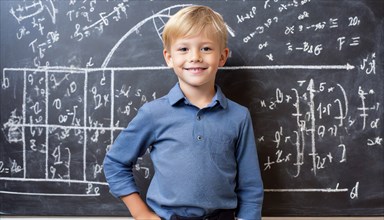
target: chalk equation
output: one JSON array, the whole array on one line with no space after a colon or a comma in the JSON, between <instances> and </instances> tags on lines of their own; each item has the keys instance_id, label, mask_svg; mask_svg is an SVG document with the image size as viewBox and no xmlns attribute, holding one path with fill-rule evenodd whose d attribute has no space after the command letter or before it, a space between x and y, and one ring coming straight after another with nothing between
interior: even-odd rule
<instances>
[{"instance_id":1,"label":"chalk equation","mask_svg":"<svg viewBox=\"0 0 384 220\"><path fill-rule=\"evenodd\" d=\"M259 54L264 56L264 61L269 62L273 62L280 58L281 54L299 56L299 57L310 56L316 57L325 54L340 52L346 50L359 46L362 39L361 34L358 30L360 25L364 25L364 19L359 15L354 14L340 15L340 13L330 17L312 19L313 16L317 16L318 11L308 10L308 6L314 3L314 1L277 1L266 0L263 5L254 3L254 5L236 15L237 27L247 26L247 30L242 33L242 40L244 44L248 44L252 43L256 45L255 51ZM327 41L315 39L317 34L324 35L328 35ZM271 33L280 35L283 37L270 38ZM293 9L296 12L287 19L287 13L292 13ZM280 48L284 48L284 50L275 50L276 44ZM305 38L309 35L315 36L311 39ZM332 12L332 8L326 8L325 10ZM299 41L296 39L305 39Z\"/></svg>"}]
</instances>

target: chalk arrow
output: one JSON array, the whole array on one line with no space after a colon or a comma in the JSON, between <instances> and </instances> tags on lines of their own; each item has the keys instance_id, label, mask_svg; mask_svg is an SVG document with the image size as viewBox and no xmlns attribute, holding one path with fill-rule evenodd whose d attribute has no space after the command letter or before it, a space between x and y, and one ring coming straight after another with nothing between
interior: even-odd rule
<instances>
[{"instance_id":1,"label":"chalk arrow","mask_svg":"<svg viewBox=\"0 0 384 220\"><path fill-rule=\"evenodd\" d=\"M43 72L47 71L54 72L70 71L72 73L78 73L100 71L134 71L157 70L166 70L171 68L164 66L155 66L133 67L112 67L90 68L69 67L63 66L44 66L37 68L4 68L3 71L28 71ZM355 66L351 65L348 63L345 65L278 65L244 66L230 66L220 67L220 69L225 70L247 70L258 69L262 70L285 69L303 69L326 70L350 70L355 69Z\"/></svg>"},{"instance_id":2,"label":"chalk arrow","mask_svg":"<svg viewBox=\"0 0 384 220\"><path fill-rule=\"evenodd\" d=\"M262 69L266 70L273 69L308 69L327 70L332 70L332 69L336 70L340 69L341 70L351 70L355 68L355 66L351 65L348 63L345 65L275 65L255 66L230 66L222 67L220 68L224 70L228 70L255 69Z\"/></svg>"}]
</instances>

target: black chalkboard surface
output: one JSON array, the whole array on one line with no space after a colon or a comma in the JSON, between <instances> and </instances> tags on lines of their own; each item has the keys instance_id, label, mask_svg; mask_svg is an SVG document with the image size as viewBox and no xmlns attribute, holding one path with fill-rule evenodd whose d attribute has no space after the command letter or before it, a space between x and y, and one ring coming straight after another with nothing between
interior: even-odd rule
<instances>
[{"instance_id":1,"label":"black chalkboard surface","mask_svg":"<svg viewBox=\"0 0 384 220\"><path fill-rule=\"evenodd\" d=\"M179 9L190 4L202 4L210 6L222 14L228 25L231 54L226 66L219 71L217 82L229 98L249 108L252 115L265 190L264 216L367 216L384 215L384 131L383 127L384 81L383 64L384 0L268 0L246 1L198 1L68 0L1 0L1 27L0 164L0 213L7 215L130 215L123 204L109 194L108 187L102 172L102 162L107 148L134 116L142 104L165 95L177 80L171 70L166 67L162 55L161 31L165 21ZM144 195L153 171L149 158L146 154L135 166L135 175Z\"/></svg>"}]
</instances>

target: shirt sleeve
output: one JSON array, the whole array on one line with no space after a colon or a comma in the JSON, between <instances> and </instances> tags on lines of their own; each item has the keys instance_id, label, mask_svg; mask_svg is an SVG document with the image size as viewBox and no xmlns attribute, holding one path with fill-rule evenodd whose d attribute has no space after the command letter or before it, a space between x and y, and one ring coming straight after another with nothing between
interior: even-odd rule
<instances>
[{"instance_id":1,"label":"shirt sleeve","mask_svg":"<svg viewBox=\"0 0 384 220\"><path fill-rule=\"evenodd\" d=\"M237 219L252 220L261 220L261 215L263 199L263 185L260 171L259 164L251 118L248 109L247 111L246 117L243 122L243 126L237 144L237 152L238 172L237 183L238 207L236 213Z\"/></svg>"},{"instance_id":2,"label":"shirt sleeve","mask_svg":"<svg viewBox=\"0 0 384 220\"><path fill-rule=\"evenodd\" d=\"M151 116L148 108L144 105L138 112L136 116L129 124L118 136L105 156L103 164L104 173L110 189L111 194L116 197L128 195L135 192L140 192L134 180L133 173L133 167L137 160L137 158L143 155L148 147L153 143L154 137L154 133L153 133Z\"/></svg>"}]
</instances>

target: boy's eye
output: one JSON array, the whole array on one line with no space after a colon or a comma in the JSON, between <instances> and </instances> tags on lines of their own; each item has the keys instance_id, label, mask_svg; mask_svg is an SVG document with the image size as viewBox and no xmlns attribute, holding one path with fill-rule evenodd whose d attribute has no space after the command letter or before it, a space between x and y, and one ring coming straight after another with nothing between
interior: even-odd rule
<instances>
[{"instance_id":1,"label":"boy's eye","mask_svg":"<svg viewBox=\"0 0 384 220\"><path fill-rule=\"evenodd\" d=\"M180 48L179 47L178 51L183 52L189 51L188 50L188 48L184 47Z\"/></svg>"},{"instance_id":2,"label":"boy's eye","mask_svg":"<svg viewBox=\"0 0 384 220\"><path fill-rule=\"evenodd\" d=\"M203 47L201 50L205 52L207 52L211 50L213 50L209 47Z\"/></svg>"}]
</instances>

